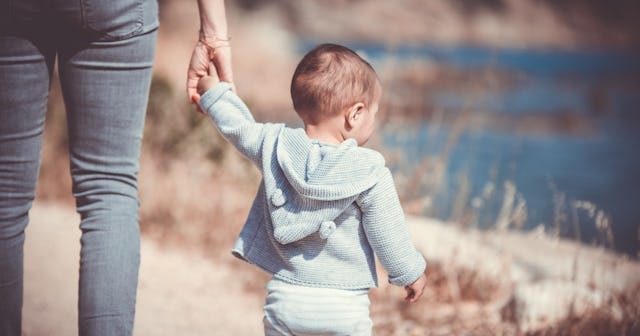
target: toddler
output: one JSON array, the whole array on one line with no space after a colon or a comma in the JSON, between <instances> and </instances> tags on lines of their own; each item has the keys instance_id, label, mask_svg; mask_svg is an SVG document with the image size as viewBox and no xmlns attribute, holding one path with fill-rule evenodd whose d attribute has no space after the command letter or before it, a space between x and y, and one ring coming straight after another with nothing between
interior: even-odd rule
<instances>
[{"instance_id":1,"label":"toddler","mask_svg":"<svg viewBox=\"0 0 640 336\"><path fill-rule=\"evenodd\" d=\"M213 67L199 82L200 106L213 120L224 137L257 166L263 174L263 179L245 224L232 250L234 255L257 266L273 276L266 286L267 294L264 321L265 335L370 335L372 327L369 311L368 291L377 285L374 254L384 267L392 284L406 287L408 302L416 302L422 294L425 284L425 260L412 244L391 175L382 156L376 151L362 147L373 133L382 89L374 68L348 48L333 44L322 44L307 53L297 66L291 84L291 94L295 110L304 122L304 129L289 128L282 124L256 123L247 107L235 94L228 83L220 82Z\"/></svg>"}]
</instances>

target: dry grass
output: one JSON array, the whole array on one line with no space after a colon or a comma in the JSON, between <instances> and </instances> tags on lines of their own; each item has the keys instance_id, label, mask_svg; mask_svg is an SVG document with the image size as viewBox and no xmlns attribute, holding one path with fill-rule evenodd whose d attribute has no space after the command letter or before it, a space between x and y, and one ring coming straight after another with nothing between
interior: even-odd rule
<instances>
[{"instance_id":1,"label":"dry grass","mask_svg":"<svg viewBox=\"0 0 640 336\"><path fill-rule=\"evenodd\" d=\"M558 324L546 329L530 334L533 336L553 336L568 335L585 336L622 335L627 336L640 335L640 286L614 296L608 304L603 307L595 307L580 315L574 315L572 314Z\"/></svg>"},{"instance_id":2,"label":"dry grass","mask_svg":"<svg viewBox=\"0 0 640 336\"><path fill-rule=\"evenodd\" d=\"M580 314L570 313L567 317L540 330L532 332L523 332L517 322L517 312L510 295L493 280L480 277L476 271L456 268L441 264L431 263L426 274L428 281L427 288L422 300L415 304L408 304L401 300L405 293L402 288L386 285L372 291L371 296L372 305L371 310L375 333L381 335L518 335L547 336L566 335L570 336L631 335L638 335L640 331L640 286L612 296L607 303L599 307L592 307Z\"/></svg>"},{"instance_id":3,"label":"dry grass","mask_svg":"<svg viewBox=\"0 0 640 336\"><path fill-rule=\"evenodd\" d=\"M405 293L403 289L391 286L387 286L373 290L371 295L372 305L372 318L374 322L374 331L381 335L448 335L462 333L477 335L493 335L508 329L514 329L514 325L501 321L499 310L495 306L500 306L504 304L504 294L499 286L490 280L480 277L476 271L464 269L436 263L430 263L427 272L427 287L423 298L415 304L408 304L402 300Z\"/></svg>"}]
</instances>

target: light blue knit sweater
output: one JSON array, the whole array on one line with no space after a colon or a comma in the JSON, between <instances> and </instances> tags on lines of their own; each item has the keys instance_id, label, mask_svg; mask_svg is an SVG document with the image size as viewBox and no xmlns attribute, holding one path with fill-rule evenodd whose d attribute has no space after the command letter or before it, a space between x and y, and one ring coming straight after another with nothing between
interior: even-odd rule
<instances>
[{"instance_id":1,"label":"light blue knit sweater","mask_svg":"<svg viewBox=\"0 0 640 336\"><path fill-rule=\"evenodd\" d=\"M304 130L288 128L282 124L256 123L246 105L232 92L230 84L221 82L201 96L200 105L211 117L224 137L261 169L263 179L245 224L232 250L234 255L258 266L277 278L297 285L347 289L363 289L377 286L374 252L387 272L391 283L400 286L411 284L425 271L426 261L412 244L390 172L385 166L384 159L378 152L357 146L355 140L349 139L338 145L325 144L308 138Z\"/></svg>"}]
</instances>

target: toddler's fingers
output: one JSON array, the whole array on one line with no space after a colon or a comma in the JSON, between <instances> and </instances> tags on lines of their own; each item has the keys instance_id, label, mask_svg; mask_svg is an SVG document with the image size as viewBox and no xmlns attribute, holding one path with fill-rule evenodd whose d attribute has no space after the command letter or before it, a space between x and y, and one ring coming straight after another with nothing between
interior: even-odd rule
<instances>
[{"instance_id":1,"label":"toddler's fingers","mask_svg":"<svg viewBox=\"0 0 640 336\"><path fill-rule=\"evenodd\" d=\"M423 294L423 290L420 288L406 287L407 295L404 300L410 303L414 303L418 301L421 297Z\"/></svg>"},{"instance_id":2,"label":"toddler's fingers","mask_svg":"<svg viewBox=\"0 0 640 336\"><path fill-rule=\"evenodd\" d=\"M415 294L412 288L408 287L405 287L405 289L406 293L407 293L405 298L403 299L406 301L410 303Z\"/></svg>"}]
</instances>

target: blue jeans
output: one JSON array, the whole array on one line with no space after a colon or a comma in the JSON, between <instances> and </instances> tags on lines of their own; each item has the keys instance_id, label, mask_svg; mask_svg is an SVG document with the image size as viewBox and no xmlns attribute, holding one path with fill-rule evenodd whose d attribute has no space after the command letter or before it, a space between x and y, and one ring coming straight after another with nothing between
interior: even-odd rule
<instances>
[{"instance_id":1,"label":"blue jeans","mask_svg":"<svg viewBox=\"0 0 640 336\"><path fill-rule=\"evenodd\" d=\"M82 232L79 291L79 335L131 335L133 329L139 262L139 240L137 178L139 156L156 39L158 5L156 0L0 0L0 335L20 335L23 294L23 246L28 215L34 196L39 169L42 135L51 75L56 59L67 113L70 160L74 196L81 219L80 228Z\"/></svg>"}]
</instances>

